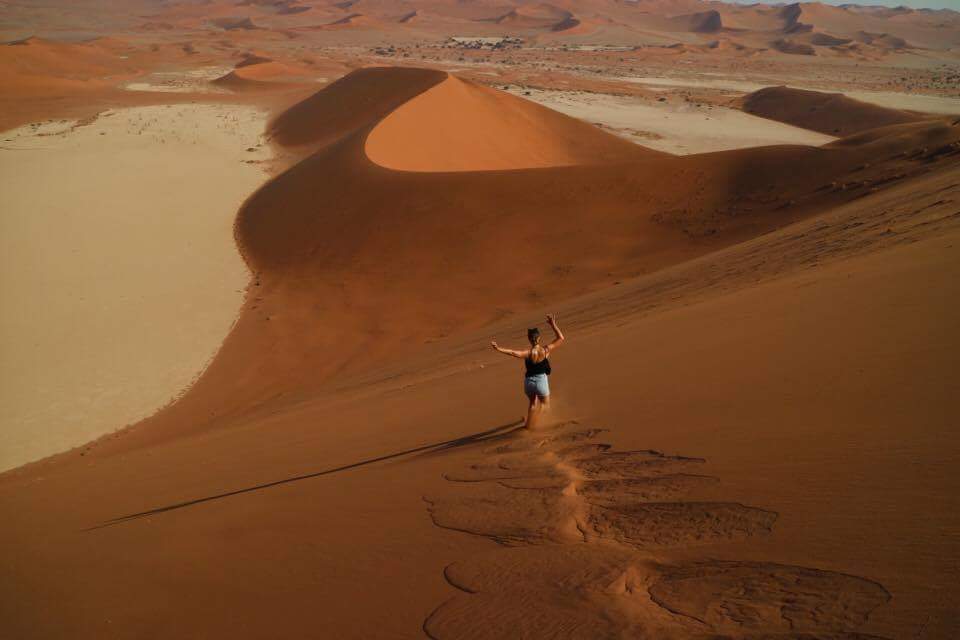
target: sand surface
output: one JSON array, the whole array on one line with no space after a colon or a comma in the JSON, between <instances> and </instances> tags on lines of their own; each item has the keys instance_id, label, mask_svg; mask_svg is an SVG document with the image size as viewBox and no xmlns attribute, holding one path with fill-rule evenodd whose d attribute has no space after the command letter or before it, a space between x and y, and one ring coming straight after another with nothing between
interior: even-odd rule
<instances>
[{"instance_id":1,"label":"sand surface","mask_svg":"<svg viewBox=\"0 0 960 640\"><path fill-rule=\"evenodd\" d=\"M843 90L844 95L869 103L891 108L904 109L928 113L953 115L960 114L960 98L904 92L895 92L852 90ZM654 87L671 88L706 88L750 93L772 85L756 81L729 79L719 79L696 77L624 77L616 79ZM800 83L782 83L793 88L823 91L822 88Z\"/></svg>"},{"instance_id":2,"label":"sand surface","mask_svg":"<svg viewBox=\"0 0 960 640\"><path fill-rule=\"evenodd\" d=\"M331 635L418 637L425 623L435 638L503 638L504 627L537 621L560 634L588 621L591 629L668 638L703 638L703 626L651 606L645 594L654 585L662 603L709 608L711 629L764 628L783 631L779 610L788 603L805 631L852 629L885 637L949 637L955 628L955 568L940 563L958 550L947 532L956 526L956 449L948 414L957 311L953 296L958 234L955 211L935 202L957 197L949 175L939 172L919 187L860 200L832 215L556 307L574 339L555 359L556 418L581 422L530 436L508 432L520 409L517 364L489 353L485 338L514 342L537 316L524 315L479 332L437 342L418 358L382 364L369 375L339 380L341 391L279 404L219 431L53 467L40 480L9 478L0 488L3 510L16 514L0 539L31 551L9 559L6 575L29 602L56 602L56 617L32 607L8 608L9 627L53 638L65 628L82 637L98 637L119 626L134 635L194 633L292 637L318 624L317 601L323 602L322 623ZM666 503L691 515L656 519L647 529L604 515L638 500ZM567 506L579 509L591 542L570 544ZM85 530L103 521L199 498L208 501ZM579 468L584 475L565 504L556 480ZM579 439L581 445L614 444L611 456L578 445L569 434L604 428ZM705 505L714 505L717 526L697 527ZM692 458L660 461L648 448ZM161 615L173 601L181 615Z\"/></svg>"},{"instance_id":3,"label":"sand surface","mask_svg":"<svg viewBox=\"0 0 960 640\"><path fill-rule=\"evenodd\" d=\"M237 206L265 179L262 169L246 161L264 159L268 153L259 145L266 115L257 109L233 106L181 105L110 110L89 124L62 122L21 128L0 134L0 249L4 298L0 321L0 469L6 469L78 445L152 413L188 385L214 353L234 321L249 274L233 242L232 227Z\"/></svg>"},{"instance_id":4,"label":"sand surface","mask_svg":"<svg viewBox=\"0 0 960 640\"><path fill-rule=\"evenodd\" d=\"M707 88L743 92L751 92L762 88L767 85L753 81L737 79L715 78L645 77L628 76L616 79L656 87Z\"/></svg>"},{"instance_id":5,"label":"sand surface","mask_svg":"<svg viewBox=\"0 0 960 640\"><path fill-rule=\"evenodd\" d=\"M580 120L567 117L530 101L509 98L503 93L449 76L440 84L402 105L376 126L367 138L364 151L373 162L392 169L411 171L465 171L498 170L611 163L654 154L594 128ZM449 104L458 104L457 110L449 110ZM464 120L468 120L472 126L463 127Z\"/></svg>"},{"instance_id":6,"label":"sand surface","mask_svg":"<svg viewBox=\"0 0 960 640\"><path fill-rule=\"evenodd\" d=\"M751 115L736 109L677 101L653 104L640 99L610 95L574 92L534 90L513 90L524 97L584 121L598 124L623 137L650 148L676 154L690 154L780 144L800 144L816 146L828 143L836 139L830 136Z\"/></svg>"},{"instance_id":7,"label":"sand surface","mask_svg":"<svg viewBox=\"0 0 960 640\"><path fill-rule=\"evenodd\" d=\"M134 91L170 93L205 93L223 91L209 81L219 78L233 70L229 67L209 67L182 72L168 71L156 72L135 82L128 83L123 87L127 90Z\"/></svg>"},{"instance_id":8,"label":"sand surface","mask_svg":"<svg viewBox=\"0 0 960 640\"><path fill-rule=\"evenodd\" d=\"M853 98L885 107L910 110L927 113L955 115L960 114L960 98L954 98L939 96L894 92L854 91L846 91L845 94Z\"/></svg>"},{"instance_id":9,"label":"sand surface","mask_svg":"<svg viewBox=\"0 0 960 640\"><path fill-rule=\"evenodd\" d=\"M936 640L960 636L958 381L960 306L960 120L880 109L822 93L799 98L782 84L926 99L934 112L957 98L960 13L804 4L773 6L686 0L581 0L569 5L412 0L404 16L390 2L46 0L42 9L7 2L0 30L34 37L0 46L0 129L39 123L0 145L0 249L5 307L0 312L2 385L4 450L30 449L8 466L95 437L76 448L0 474L0 637L36 640L124 638L324 638L761 640ZM552 358L552 411L536 430L520 431L522 365L490 350L490 340L516 348L547 313L557 314L569 340ZM453 33L508 41L457 42ZM134 113L156 114L141 133Z\"/></svg>"}]
</instances>

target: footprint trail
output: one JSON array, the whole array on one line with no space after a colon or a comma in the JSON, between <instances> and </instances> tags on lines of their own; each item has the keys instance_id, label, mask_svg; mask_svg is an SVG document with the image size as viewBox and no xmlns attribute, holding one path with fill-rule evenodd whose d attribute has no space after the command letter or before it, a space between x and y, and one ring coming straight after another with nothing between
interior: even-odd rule
<instances>
[{"instance_id":1,"label":"footprint trail","mask_svg":"<svg viewBox=\"0 0 960 640\"><path fill-rule=\"evenodd\" d=\"M688 556L698 545L745 540L770 533L776 521L776 512L735 502L683 499L700 489L716 484L719 479L702 473L704 459L666 455L654 450L618 451L596 439L605 431L569 422L545 430L514 434L508 442L489 448L463 468L447 472L445 478L458 486L454 494L424 498L436 526L493 539L503 547L486 554L447 566L444 577L460 592L436 608L424 622L424 632L433 639L572 638L675 638L749 640L768 638L803 640L866 640L874 637L858 633L873 611L891 598L883 586L863 578L829 571L764 562L717 561L706 558L675 563L662 560L672 548Z\"/></svg>"}]
</instances>

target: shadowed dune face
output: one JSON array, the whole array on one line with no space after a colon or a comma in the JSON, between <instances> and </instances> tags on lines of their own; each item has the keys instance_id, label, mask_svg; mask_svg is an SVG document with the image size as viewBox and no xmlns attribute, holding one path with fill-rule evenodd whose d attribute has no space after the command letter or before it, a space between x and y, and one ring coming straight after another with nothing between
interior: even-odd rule
<instances>
[{"instance_id":1,"label":"shadowed dune face","mask_svg":"<svg viewBox=\"0 0 960 640\"><path fill-rule=\"evenodd\" d=\"M861 102L838 93L834 94L786 87L768 87L752 93L741 99L742 108L751 114L831 135L846 136L890 125L916 122L928 118L923 115Z\"/></svg>"},{"instance_id":2,"label":"shadowed dune face","mask_svg":"<svg viewBox=\"0 0 960 640\"><path fill-rule=\"evenodd\" d=\"M271 123L268 133L278 144L291 147L321 147L380 120L405 102L447 78L444 72L423 69L375 67L357 70L283 113Z\"/></svg>"}]
</instances>

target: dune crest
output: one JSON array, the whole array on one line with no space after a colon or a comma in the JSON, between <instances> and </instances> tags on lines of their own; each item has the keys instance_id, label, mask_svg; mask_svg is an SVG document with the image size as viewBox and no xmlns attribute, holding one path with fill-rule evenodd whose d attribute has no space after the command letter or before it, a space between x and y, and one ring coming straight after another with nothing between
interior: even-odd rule
<instances>
[{"instance_id":1,"label":"dune crest","mask_svg":"<svg viewBox=\"0 0 960 640\"><path fill-rule=\"evenodd\" d=\"M367 138L365 148L368 157L377 164L396 170L415 171L484 171L594 164L622 161L660 154L604 132L591 125L522 99L450 75L445 80L399 107L376 125Z\"/></svg>"},{"instance_id":2,"label":"dune crest","mask_svg":"<svg viewBox=\"0 0 960 640\"><path fill-rule=\"evenodd\" d=\"M751 114L831 135L844 136L890 125L922 121L929 117L907 111L888 108L859 101L839 93L827 93L781 86L764 88L741 98L742 109Z\"/></svg>"},{"instance_id":3,"label":"dune crest","mask_svg":"<svg viewBox=\"0 0 960 640\"><path fill-rule=\"evenodd\" d=\"M351 72L310 97L295 105L273 120L268 129L269 136L279 144L292 147L314 146L320 147L378 121L397 107L445 78L445 73L426 69L370 67Z\"/></svg>"}]
</instances>

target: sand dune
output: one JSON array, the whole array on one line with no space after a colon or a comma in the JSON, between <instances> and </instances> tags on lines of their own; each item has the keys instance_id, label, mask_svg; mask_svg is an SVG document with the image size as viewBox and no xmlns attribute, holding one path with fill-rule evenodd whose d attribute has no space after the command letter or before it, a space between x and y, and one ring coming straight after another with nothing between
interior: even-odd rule
<instances>
[{"instance_id":1,"label":"sand dune","mask_svg":"<svg viewBox=\"0 0 960 640\"><path fill-rule=\"evenodd\" d=\"M252 21L250 17L227 17L223 18L218 18L210 21L216 26L227 31L240 30L252 30L260 28Z\"/></svg>"},{"instance_id":2,"label":"sand dune","mask_svg":"<svg viewBox=\"0 0 960 640\"><path fill-rule=\"evenodd\" d=\"M657 155L603 132L588 124L518 98L449 76L444 81L399 107L378 123L365 140L365 153L373 162L392 169L411 171L478 171L608 163ZM468 127L462 126L465 119L472 124Z\"/></svg>"},{"instance_id":3,"label":"sand dune","mask_svg":"<svg viewBox=\"0 0 960 640\"><path fill-rule=\"evenodd\" d=\"M340 79L308 99L287 110L272 122L269 129L270 136L284 146L324 146L363 127L374 123L411 98L444 79L444 73L418 69L389 70L382 68L369 68L353 72L350 76Z\"/></svg>"},{"instance_id":4,"label":"sand dune","mask_svg":"<svg viewBox=\"0 0 960 640\"><path fill-rule=\"evenodd\" d=\"M854 49L832 50L830 45L796 41L815 32L868 44L872 55L884 56L917 48L947 51L960 45L957 34L960 16L956 11L892 11L884 7L832 6L819 3L767 4L740 4L689 0L666 2L650 1L623 3L610 0L581 0L577 2L538 3L509 0L502 2L455 2L451 0L416 0L399 7L394 3L378 1L343 2L295 1L243 2L212 0L203 2L127 3L118 6L114 20L129 28L135 20L145 29L159 30L215 28L233 36L268 29L318 29L322 32L368 31L392 37L417 14L417 29L441 28L447 38L456 24L461 32L479 28L482 32L576 41L587 33L602 36L606 43L631 45L639 43L670 43L706 44L706 38L724 31L741 40L743 45L760 50L780 41L779 49L791 52L810 47L825 56L849 56ZM78 23L90 22L95 12L78 11L67 2L53 1L50 13L70 16L69 25L76 30ZM14 18L21 18L26 26L37 22L37 16L15 5ZM681 33L692 37L682 40Z\"/></svg>"},{"instance_id":5,"label":"sand dune","mask_svg":"<svg viewBox=\"0 0 960 640\"><path fill-rule=\"evenodd\" d=\"M135 70L135 66L117 57L116 52L96 41L82 44L57 42L33 37L0 46L0 79L7 86L26 93L61 93L67 85L74 90L81 89L89 90L104 86L106 77L130 74Z\"/></svg>"},{"instance_id":6,"label":"sand dune","mask_svg":"<svg viewBox=\"0 0 960 640\"><path fill-rule=\"evenodd\" d=\"M447 79L444 73L411 69L363 69L345 77L277 118L272 128L274 139L318 151L258 191L239 213L237 239L256 278L257 291L212 367L186 397L157 420L168 426L143 430L167 438L208 427L279 394L301 394L329 377L360 368L453 330L479 326L504 314L537 305L538 300L591 290L615 278L663 267L777 227L806 213L860 196L861 192L916 170L912 154L951 145L960 133L939 121L831 148L780 146L678 157L651 152L617 164L503 171L403 172L389 171L368 159L364 148L379 124L421 98L435 99L450 112L476 112L469 85L450 83L452 90L430 95ZM862 169L880 153L903 156L901 163ZM528 131L503 127L499 135L524 140ZM498 93L497 104L509 104L513 99ZM217 416L198 423L188 415ZM480 148L475 156L489 158L489 149ZM347 134L337 138L333 125Z\"/></svg>"},{"instance_id":7,"label":"sand dune","mask_svg":"<svg viewBox=\"0 0 960 640\"><path fill-rule=\"evenodd\" d=\"M844 136L889 125L915 122L924 119L924 115L869 104L840 94L834 94L784 87L769 87L749 94L742 99L742 108L748 113L831 135Z\"/></svg>"},{"instance_id":8,"label":"sand dune","mask_svg":"<svg viewBox=\"0 0 960 640\"><path fill-rule=\"evenodd\" d=\"M0 78L15 81L0 103L40 121L64 110L115 107L97 120L47 121L3 142L5 206L5 307L3 399L23 448L11 465L80 443L153 411L203 371L176 402L130 428L0 475L0 547L13 550L0 564L0 636L21 638L104 637L377 638L630 637L701 640L950 638L959 632L955 531L958 527L955 416L960 120L859 104L853 91L930 92L949 111L960 13L810 4L742 5L683 0L549 2L421 0L230 0L124 3L107 17L95 0L49 0L46 33L92 35L120 20L123 39L0 46ZM513 347L547 311L558 313L571 339L555 357L553 410L540 431L518 431L523 404L518 365L489 351L491 338ZM745 110L730 109L733 98L773 82L832 87L849 97L776 87L747 96ZM770 45L780 40L816 55L788 55ZM262 142L263 114L238 104L274 110ZM157 116L147 127L131 127L138 112ZM32 17L17 3L6 23ZM353 71L319 91L316 81ZM153 90L158 85L190 89L181 95ZM249 123L218 118L250 111ZM372 67L389 61L429 67ZM150 91L125 91L135 79Z\"/></svg>"},{"instance_id":9,"label":"sand dune","mask_svg":"<svg viewBox=\"0 0 960 640\"><path fill-rule=\"evenodd\" d=\"M89 450L0 479L0 505L11 517L0 542L24 550L10 559L0 590L46 606L5 606L7 628L42 638L60 636L59 622L90 638L121 628L133 635L195 633L291 637L316 624L319 601L329 635L397 636L496 637L519 627L534 635L707 637L719 634L904 637L923 625L937 638L953 632L951 573L941 563L954 552L941 527L955 527L952 424L949 411L957 309L950 296L956 275L955 157L902 159L887 168L905 176L854 199L827 200L834 210L672 268L606 285L558 307L574 339L555 359L559 425L527 436L510 431L518 414L515 364L488 356L486 338L515 336L539 316L542 303L473 332L457 332L398 358L375 358L375 367L340 370L333 382L305 394L293 383L321 376L328 356L344 346L361 315L334 316L335 295L350 295L355 311L376 301L357 274L322 295L316 265L349 254L360 274L386 273L377 296L399 286L411 261L403 246L429 247L437 268L418 280L426 301L405 295L428 311L450 307L476 311L508 298L507 278L456 244L448 262L440 252L466 230L484 242L478 211L510 216L508 228L484 252L506 252L510 280L525 274L523 219L541 205L558 224L583 207L577 190L593 186L592 199L615 188L588 167L473 173L396 173L363 161L361 135L322 151L266 187L247 207L238 232L258 277L240 325L196 390L212 402L202 410L199 398ZM701 184L720 201L734 190L775 183L781 155L809 184L876 149L824 150L783 147L672 160L664 172L596 201L604 223L624 229L611 204L687 183L696 167L714 166L727 188ZM212 397L220 389L280 379L249 354L278 353L299 375L265 397L244 396L245 409ZM377 340L390 341L392 328L411 335L401 307L389 301L369 318L384 318ZM473 277L461 265L475 265L480 288L460 300L437 289L440 281ZM605 225L595 223L590 233L546 235L556 252L568 241L588 256L606 256L585 243ZM461 193L455 218L445 202L433 218L410 189L440 199ZM283 342L295 334L301 354L326 333L336 333L329 348L297 357ZM417 226L386 228L399 212L415 212ZM935 127L913 133L913 141L951 135ZM197 569L214 550L224 570ZM683 244L679 234L658 236L657 243ZM265 216L287 229L271 236ZM535 281L543 292L560 273ZM532 234L551 228L535 219ZM630 174L650 167L635 161Z\"/></svg>"},{"instance_id":10,"label":"sand dune","mask_svg":"<svg viewBox=\"0 0 960 640\"><path fill-rule=\"evenodd\" d=\"M302 65L286 63L260 58L253 56L247 56L232 71L211 81L214 85L238 91L269 88L271 84L285 83L292 84L299 82L312 81L314 74L313 70Z\"/></svg>"},{"instance_id":11,"label":"sand dune","mask_svg":"<svg viewBox=\"0 0 960 640\"><path fill-rule=\"evenodd\" d=\"M381 23L378 19L361 13L350 13L348 15L335 19L328 23L314 27L312 28L324 30L372 29L379 27Z\"/></svg>"}]
</instances>

